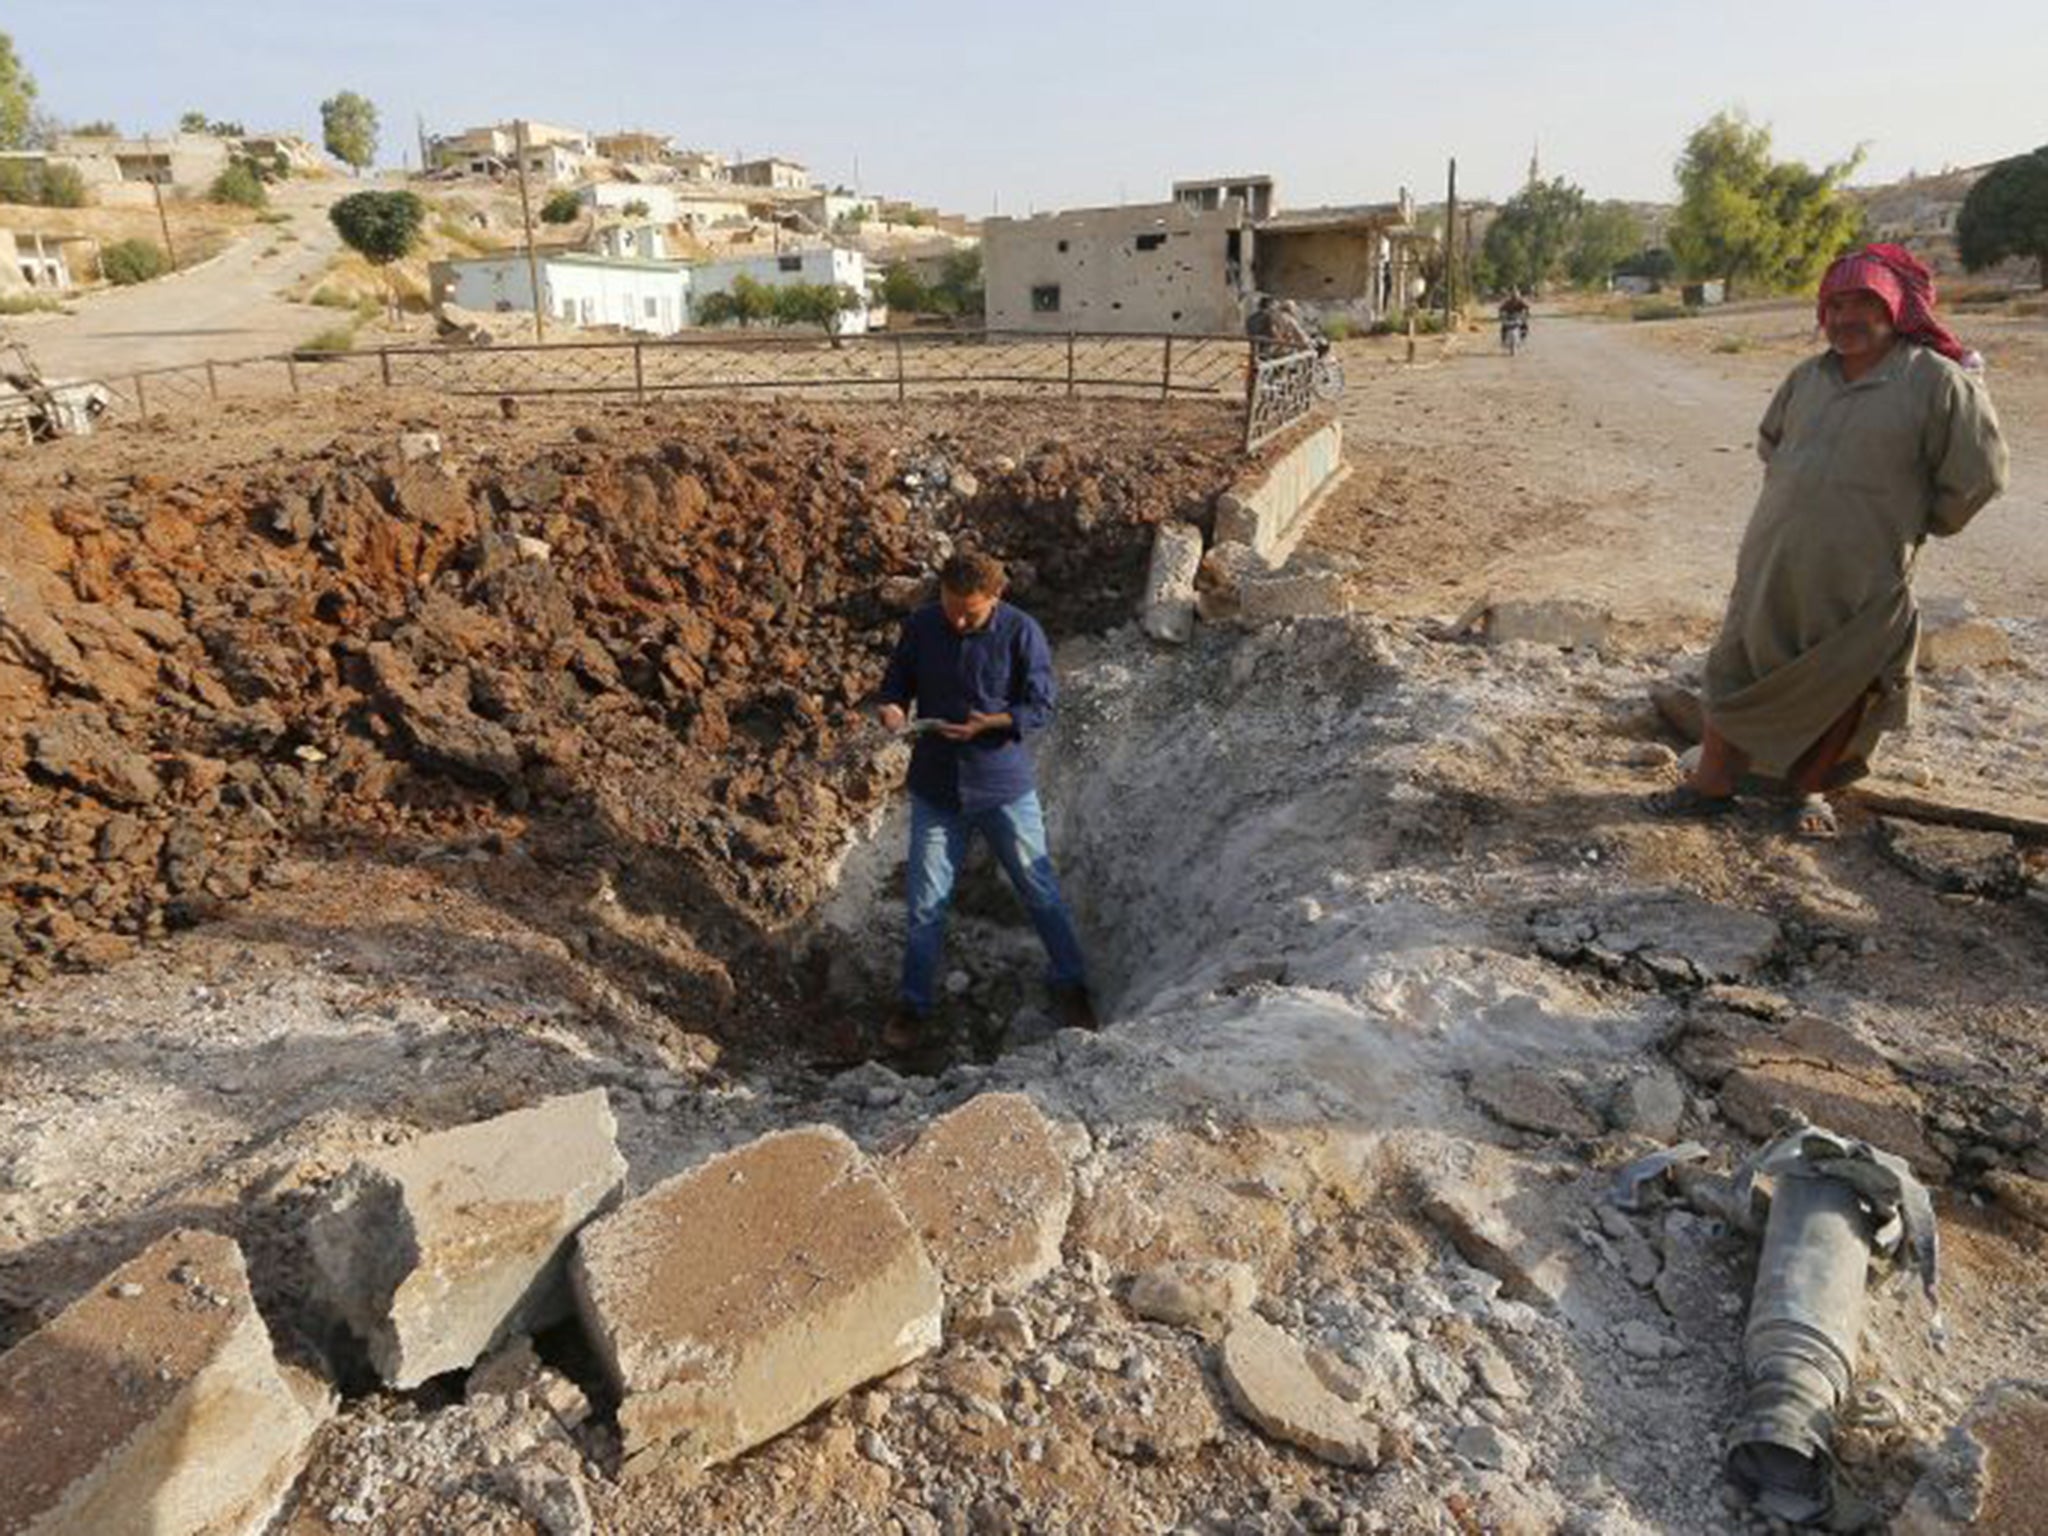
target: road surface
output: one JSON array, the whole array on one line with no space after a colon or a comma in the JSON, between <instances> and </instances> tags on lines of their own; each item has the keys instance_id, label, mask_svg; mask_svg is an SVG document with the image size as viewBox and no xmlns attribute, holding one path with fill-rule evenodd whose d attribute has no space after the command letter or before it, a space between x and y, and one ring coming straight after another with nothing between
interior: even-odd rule
<instances>
[{"instance_id":1,"label":"road surface","mask_svg":"<svg viewBox=\"0 0 2048 1536\"><path fill-rule=\"evenodd\" d=\"M1354 452L1380 472L1362 477L1352 513L1364 527L1421 513L1440 526L1437 539L1360 536L1353 547L1369 559L1380 549L1437 562L1431 571L1387 569L1386 580L1410 597L1469 598L1478 594L1582 597L1640 624L1693 623L1718 617L1732 575L1735 552L1762 475L1753 447L1755 426L1794 353L1722 356L1677 351L1645 325L1538 317L1531 347L1511 359L1468 336L1462 352L1431 366L1372 365L1356 369L1344 409ZM2048 429L2040 403L2048 391L2047 370L1993 369L1993 383L2015 463L2014 485L1957 539L1928 544L1917 587L1923 598L1966 598L1988 614L2034 616L2048 610Z\"/></svg>"},{"instance_id":2,"label":"road surface","mask_svg":"<svg viewBox=\"0 0 2048 1536\"><path fill-rule=\"evenodd\" d=\"M257 225L209 263L147 283L88 294L69 304L72 313L13 322L9 330L27 345L45 373L53 377L102 377L160 367L237 359L287 350L328 324L327 312L284 297L295 285L323 270L341 245L325 213L333 201L356 188L344 181L290 181L273 190L273 207L293 215L289 224ZM286 230L297 236L296 243L279 240Z\"/></svg>"}]
</instances>

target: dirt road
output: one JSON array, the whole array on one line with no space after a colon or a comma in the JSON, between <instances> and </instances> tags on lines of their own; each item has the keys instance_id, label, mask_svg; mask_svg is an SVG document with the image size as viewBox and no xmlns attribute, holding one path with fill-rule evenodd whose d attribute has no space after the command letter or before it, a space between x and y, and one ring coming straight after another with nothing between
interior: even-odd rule
<instances>
[{"instance_id":1,"label":"dirt road","mask_svg":"<svg viewBox=\"0 0 2048 1536\"><path fill-rule=\"evenodd\" d=\"M1803 310L1663 326L1539 317L1531 348L1510 360L1473 335L1448 360L1411 368L1360 355L1344 410L1355 453L1372 465L1338 515L1353 524L1352 550L1368 560L1367 581L1387 577L1406 606L1450 607L1483 593L1572 596L1598 602L1638 625L1693 627L1718 615L1761 472L1752 447L1755 425L1783 373L1808 347ZM1918 587L1923 597L1965 597L1990 615L2030 615L2048 607L2047 436L2039 406L2045 378L2031 347L2021 345L2008 361L1994 355L1993 382L2016 464L2013 488L1959 539L1926 550ZM1383 525L1386 504L1419 502L1437 523L1401 531ZM1401 464L1411 450L1426 471ZM1435 560L1414 559L1433 541Z\"/></svg>"},{"instance_id":2,"label":"dirt road","mask_svg":"<svg viewBox=\"0 0 2048 1536\"><path fill-rule=\"evenodd\" d=\"M294 286L322 270L341 245L325 210L354 187L341 181L291 182L277 189L272 202L290 221L258 226L210 262L154 282L88 295L72 304L70 314L19 324L19 333L45 371L52 376L108 376L145 369L255 356L289 349L323 326L322 312L285 297Z\"/></svg>"}]
</instances>

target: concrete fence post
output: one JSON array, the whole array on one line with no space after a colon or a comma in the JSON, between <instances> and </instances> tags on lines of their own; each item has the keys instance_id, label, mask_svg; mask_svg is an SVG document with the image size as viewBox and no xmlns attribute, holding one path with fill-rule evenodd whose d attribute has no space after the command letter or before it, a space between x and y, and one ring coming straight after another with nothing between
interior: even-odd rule
<instances>
[{"instance_id":1,"label":"concrete fence post","mask_svg":"<svg viewBox=\"0 0 2048 1536\"><path fill-rule=\"evenodd\" d=\"M644 344L636 339L633 346L634 390L636 402L645 402L644 370Z\"/></svg>"},{"instance_id":2,"label":"concrete fence post","mask_svg":"<svg viewBox=\"0 0 2048 1536\"><path fill-rule=\"evenodd\" d=\"M209 359L204 364L210 399L217 402L220 397L215 362Z\"/></svg>"},{"instance_id":3,"label":"concrete fence post","mask_svg":"<svg viewBox=\"0 0 2048 1536\"><path fill-rule=\"evenodd\" d=\"M1077 392L1076 363L1076 334L1070 330L1067 337L1066 358L1066 393L1069 398L1073 398Z\"/></svg>"},{"instance_id":4,"label":"concrete fence post","mask_svg":"<svg viewBox=\"0 0 2048 1536\"><path fill-rule=\"evenodd\" d=\"M290 391L296 397L300 392L300 384L296 355L288 353L285 358L287 368Z\"/></svg>"},{"instance_id":5,"label":"concrete fence post","mask_svg":"<svg viewBox=\"0 0 2048 1536\"><path fill-rule=\"evenodd\" d=\"M1171 392L1174 348L1174 337L1169 333L1165 338L1160 397L1162 401L1168 400Z\"/></svg>"},{"instance_id":6,"label":"concrete fence post","mask_svg":"<svg viewBox=\"0 0 2048 1536\"><path fill-rule=\"evenodd\" d=\"M907 399L907 385L905 351L903 338L899 333L893 339L896 373L897 397L900 403Z\"/></svg>"},{"instance_id":7,"label":"concrete fence post","mask_svg":"<svg viewBox=\"0 0 2048 1536\"><path fill-rule=\"evenodd\" d=\"M389 348L379 348L379 353L381 380L383 385L387 390L393 386L393 377Z\"/></svg>"},{"instance_id":8,"label":"concrete fence post","mask_svg":"<svg viewBox=\"0 0 2048 1536\"><path fill-rule=\"evenodd\" d=\"M139 372L134 375L133 379L135 390L137 414L138 418L146 418L147 414L146 394L143 375Z\"/></svg>"}]
</instances>

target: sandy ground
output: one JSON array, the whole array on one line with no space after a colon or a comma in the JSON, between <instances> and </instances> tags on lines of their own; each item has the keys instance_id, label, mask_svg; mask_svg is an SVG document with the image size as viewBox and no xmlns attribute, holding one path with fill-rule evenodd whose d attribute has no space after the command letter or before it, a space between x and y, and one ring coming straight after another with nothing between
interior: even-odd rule
<instances>
[{"instance_id":1,"label":"sandy ground","mask_svg":"<svg viewBox=\"0 0 2048 1536\"><path fill-rule=\"evenodd\" d=\"M1111 1027L1097 1037L1055 1032L1036 999L1030 936L983 870L964 891L948 965L961 1019L1004 1049L923 1078L871 1066L832 1079L769 1056L737 1070L678 1046L657 1000L622 987L573 929L539 928L491 897L520 848L467 843L370 863L298 857L249 905L97 977L46 982L6 1004L0 1142L0 1301L17 1336L151 1233L182 1219L236 1232L284 1349L317 1363L317 1330L303 1312L302 1213L357 1148L595 1083L610 1089L636 1188L770 1127L824 1117L872 1147L987 1086L1020 1087L1077 1132L1079 1201L1063 1268L1024 1301L1031 1343L960 1341L692 1487L621 1487L605 1392L573 1348L544 1340L544 1356L591 1391L598 1413L572 1435L513 1424L448 1383L411 1395L352 1389L287 1513L291 1533L545 1529L488 1468L543 1451L583 1489L594 1530L1389 1532L1759 1533L1773 1529L1722 1486L1718 1442L1735 1409L1753 1244L1700 1195L1630 1218L1601 1205L1612 1167L1652 1143L1615 1111L1617 1093L1654 1076L1677 1096L1670 1133L1698 1137L1726 1173L1769 1126L1701 1057L1701 1039L1763 1035L1767 1017L1815 1016L1837 1030L1786 1071L1830 1073L1831 1109L1910 1141L1926 1156L1947 1243L1945 1351L1910 1292L1874 1302L1859 1384L1880 1407L1838 1447L1851 1493L1893 1513L1964 1404L1999 1376L2048 1376L2048 1236L2002 1204L1989 1175L2048 1176L2048 922L2038 846L2008 848L2016 879L1995 891L1942 891L1886 854L1881 828L1852 808L1837 844L1792 843L1767 801L1711 826L1650 822L1636 806L1674 757L1646 690L1698 664L1757 478L1747 434L1798 339L1763 315L1754 351L1718 353L1684 329L1540 321L1534 348L1511 362L1478 349L1408 370L1357 348L1345 411L1358 472L1298 559L1351 570L1364 613L1240 634L1206 627L1187 651L1162 653L1125 628L1064 647L1065 708L1043 762L1055 846L1092 950ZM2023 479L1926 577L2000 617L2018 660L1930 681L1926 718L1899 761L1990 793L2034 790L2048 717L2041 614L2048 544L2028 534L2041 441L2024 329L2000 366ZM1229 1408L1210 1348L1125 1307L1129 1276L1183 1257L1250 1264L1268 1320L1376 1378L1390 1453L1378 1472L1338 1470L1260 1436ZM837 894L784 940L854 996L893 962L901 827L887 812L842 851ZM1468 1262L1417 1194L1447 1167L1482 1185L1558 1281L1535 1307ZM1599 653L1482 645L1443 624L1483 592L1593 597L1626 621ZM1496 1466L1469 1454L1482 1428L1510 1442Z\"/></svg>"}]
</instances>

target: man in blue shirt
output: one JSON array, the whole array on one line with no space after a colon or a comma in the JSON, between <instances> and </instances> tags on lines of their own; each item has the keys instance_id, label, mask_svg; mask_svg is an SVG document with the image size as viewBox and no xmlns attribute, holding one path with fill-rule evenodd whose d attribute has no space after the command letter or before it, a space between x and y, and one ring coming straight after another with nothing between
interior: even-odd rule
<instances>
[{"instance_id":1,"label":"man in blue shirt","mask_svg":"<svg viewBox=\"0 0 2048 1536\"><path fill-rule=\"evenodd\" d=\"M1050 724L1055 692L1050 646L1042 629L1029 615L1001 601L1006 576L996 559L965 553L949 559L941 572L941 600L908 616L880 689L880 720L892 732L912 728L908 710L915 704L918 734L908 774L912 816L907 877L908 920L900 1002L881 1038L885 1052L915 1052L924 1041L954 882L970 836L983 835L1025 906L1049 957L1049 981L1060 1022L1070 1027L1098 1027L1086 985L1083 956L1051 862L1027 737Z\"/></svg>"}]
</instances>

